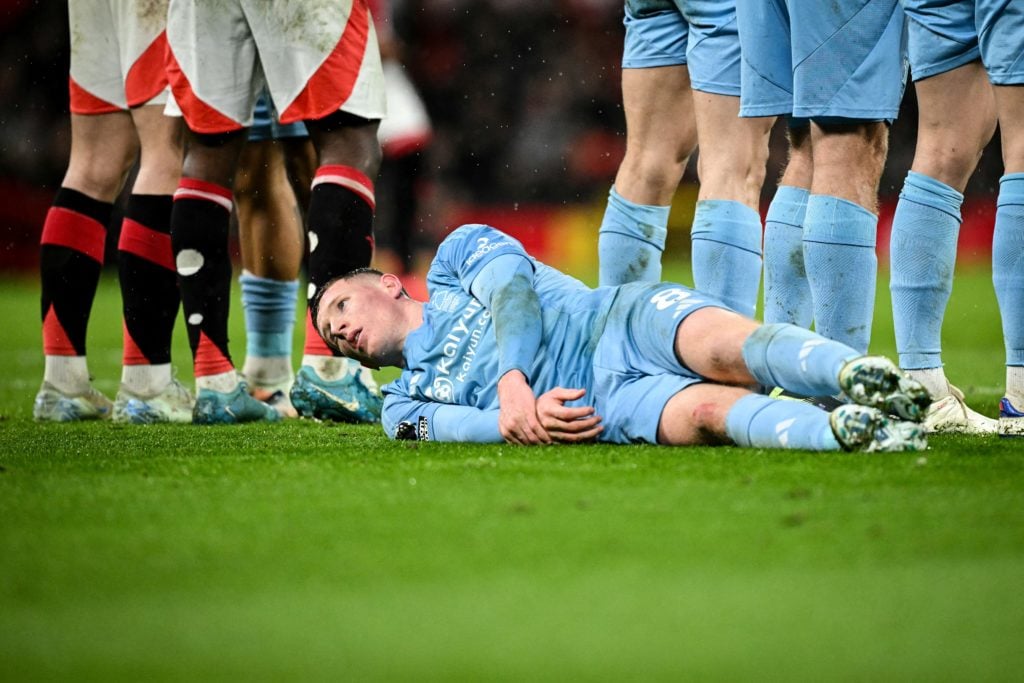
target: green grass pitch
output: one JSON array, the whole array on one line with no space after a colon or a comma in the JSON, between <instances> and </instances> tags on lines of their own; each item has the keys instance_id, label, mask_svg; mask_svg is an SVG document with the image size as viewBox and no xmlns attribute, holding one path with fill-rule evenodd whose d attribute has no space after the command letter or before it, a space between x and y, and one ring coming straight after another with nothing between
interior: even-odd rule
<instances>
[{"instance_id":1,"label":"green grass pitch","mask_svg":"<svg viewBox=\"0 0 1024 683\"><path fill-rule=\"evenodd\" d=\"M0 287L0 680L797 680L1021 680L1024 661L1024 442L938 436L925 454L860 455L720 449L591 446L537 448L391 443L374 427L291 422L283 425L210 428L35 425L29 416L42 371L36 283L5 280ZM965 271L957 280L946 324L946 368L976 408L993 415L1004 383L1000 327L988 272ZM116 283L103 280L90 329L90 365L99 388L113 395L119 371L121 330ZM874 351L893 352L885 278L879 284ZM181 325L174 349L183 380L191 381ZM234 356L243 357L240 308L232 310Z\"/></svg>"}]
</instances>

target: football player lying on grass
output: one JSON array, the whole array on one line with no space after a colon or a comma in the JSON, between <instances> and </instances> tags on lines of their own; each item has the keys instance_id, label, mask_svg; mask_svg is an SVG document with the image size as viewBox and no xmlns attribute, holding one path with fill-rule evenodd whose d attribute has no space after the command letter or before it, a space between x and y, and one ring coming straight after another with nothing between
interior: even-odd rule
<instances>
[{"instance_id":1,"label":"football player lying on grass","mask_svg":"<svg viewBox=\"0 0 1024 683\"><path fill-rule=\"evenodd\" d=\"M922 385L906 378L888 358L863 356L849 347L790 324L760 325L699 292L675 283L637 283L593 289L528 255L518 241L492 227L466 224L443 240L428 274L429 303L410 299L396 276L363 268L327 283L313 301L314 321L326 344L370 367L397 366L404 372L384 389L382 424L391 438L530 444L591 441L677 445L735 444L752 447L822 450L901 451L926 448L925 430L918 424L931 400ZM772 399L750 389L758 385L778 387L803 396L841 395L848 401L830 413L801 401Z\"/></svg>"}]
</instances>

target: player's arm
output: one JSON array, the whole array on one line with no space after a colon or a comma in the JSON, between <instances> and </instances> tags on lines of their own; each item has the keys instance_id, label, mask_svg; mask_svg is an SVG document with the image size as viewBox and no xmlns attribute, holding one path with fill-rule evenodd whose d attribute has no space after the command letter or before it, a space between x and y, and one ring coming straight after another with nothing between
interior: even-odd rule
<instances>
[{"instance_id":1,"label":"player's arm","mask_svg":"<svg viewBox=\"0 0 1024 683\"><path fill-rule=\"evenodd\" d=\"M523 444L551 443L550 437L540 424L536 412L536 398L528 382L530 369L540 350L542 339L542 325L540 303L533 285L534 263L517 240L489 226L481 225L465 225L456 230L441 243L432 271L452 284L456 283L487 307L494 321L499 367L498 395L500 408L499 428L502 435L509 442Z\"/></svg>"},{"instance_id":2,"label":"player's arm","mask_svg":"<svg viewBox=\"0 0 1024 683\"><path fill-rule=\"evenodd\" d=\"M499 429L507 441L524 445L551 443L551 438L538 419L536 407L536 397L528 381L530 368L541 349L542 335L542 323L540 302L533 285L533 263L525 256L513 253L507 253L490 260L473 279L470 292L487 307L492 316L498 353L499 369L498 394L500 410Z\"/></svg>"},{"instance_id":3,"label":"player's arm","mask_svg":"<svg viewBox=\"0 0 1024 683\"><path fill-rule=\"evenodd\" d=\"M504 440L498 428L499 410L487 411L468 406L453 405L422 401L398 394L387 394L385 398L382 411L382 423L388 436L393 439L406 439L427 441L456 442L499 443Z\"/></svg>"}]
</instances>

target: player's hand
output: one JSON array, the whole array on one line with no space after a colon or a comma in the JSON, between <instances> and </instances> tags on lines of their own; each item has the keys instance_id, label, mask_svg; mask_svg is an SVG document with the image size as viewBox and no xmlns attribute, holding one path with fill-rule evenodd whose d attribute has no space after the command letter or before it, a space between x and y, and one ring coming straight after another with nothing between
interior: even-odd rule
<instances>
[{"instance_id":1,"label":"player's hand","mask_svg":"<svg viewBox=\"0 0 1024 683\"><path fill-rule=\"evenodd\" d=\"M557 387L539 396L536 403L536 411L541 424L554 441L573 443L594 440L603 430L600 416L596 415L593 406L566 407L565 402L581 399L585 394L585 389L572 389Z\"/></svg>"},{"instance_id":2,"label":"player's hand","mask_svg":"<svg viewBox=\"0 0 1024 683\"><path fill-rule=\"evenodd\" d=\"M499 431L506 442L522 445L550 444L552 439L541 425L537 415L536 407L537 403L536 398L523 373L517 370L506 372L498 382L499 414Z\"/></svg>"}]
</instances>

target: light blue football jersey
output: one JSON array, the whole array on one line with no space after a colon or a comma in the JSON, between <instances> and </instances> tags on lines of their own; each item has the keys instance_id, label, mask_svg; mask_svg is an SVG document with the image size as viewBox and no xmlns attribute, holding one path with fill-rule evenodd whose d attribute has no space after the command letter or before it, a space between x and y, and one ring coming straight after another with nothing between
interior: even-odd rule
<instances>
[{"instance_id":1,"label":"light blue football jersey","mask_svg":"<svg viewBox=\"0 0 1024 683\"><path fill-rule=\"evenodd\" d=\"M469 292L474 279L492 259L511 253L527 259L533 268L533 284L541 305L542 345L527 374L529 382L537 396L557 386L589 389L586 397L574 405L590 404L592 398L594 350L600 337L617 290L611 287L591 289L579 281L530 257L517 240L487 225L465 225L453 232L441 244L426 278L430 300L423 308L424 324L409 334L404 346L405 368L397 380L383 387L384 399L382 422L388 435L394 437L397 426L404 422L415 427L418 438L433 440L501 441L497 428L498 351L491 312Z\"/></svg>"}]
</instances>

